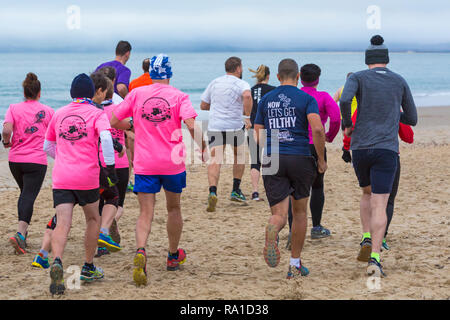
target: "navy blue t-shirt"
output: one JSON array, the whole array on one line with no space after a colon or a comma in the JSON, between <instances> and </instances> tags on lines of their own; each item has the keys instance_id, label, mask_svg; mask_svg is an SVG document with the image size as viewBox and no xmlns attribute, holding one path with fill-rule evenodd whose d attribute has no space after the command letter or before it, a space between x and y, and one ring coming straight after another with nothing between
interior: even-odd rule
<instances>
[{"instance_id":1,"label":"navy blue t-shirt","mask_svg":"<svg viewBox=\"0 0 450 320\"><path fill-rule=\"evenodd\" d=\"M266 149L266 154L278 153L281 154L311 156L309 143L308 122L307 115L311 113L319 114L319 109L316 100L311 96L296 87L288 85L283 85L271 91L264 96L259 103L255 123L256 124L264 125L267 132ZM278 139L279 145L279 150L272 149L271 142L272 134L276 134L271 130L278 130L278 137L273 137Z\"/></svg>"}]
</instances>

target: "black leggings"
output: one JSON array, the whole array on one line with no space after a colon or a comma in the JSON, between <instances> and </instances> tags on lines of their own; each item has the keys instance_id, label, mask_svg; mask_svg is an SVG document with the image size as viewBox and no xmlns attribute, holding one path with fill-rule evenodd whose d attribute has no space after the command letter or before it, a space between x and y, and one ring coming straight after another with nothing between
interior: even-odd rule
<instances>
[{"instance_id":1,"label":"black leggings","mask_svg":"<svg viewBox=\"0 0 450 320\"><path fill-rule=\"evenodd\" d=\"M119 198L118 201L118 205L119 207L123 207L127 189L129 180L129 168L119 168L121 169L116 169L116 173L119 181L116 186L117 186ZM106 204L103 198L104 197L100 197L99 207L100 215L105 204Z\"/></svg>"},{"instance_id":2,"label":"black leggings","mask_svg":"<svg viewBox=\"0 0 450 320\"><path fill-rule=\"evenodd\" d=\"M386 211L387 215L387 223L385 235L385 238L388 232L388 229L392 219L394 211L394 206L395 200L398 190L400 178L401 170L400 161L400 157L398 157L397 169L393 185L392 190L389 197Z\"/></svg>"},{"instance_id":3,"label":"black leggings","mask_svg":"<svg viewBox=\"0 0 450 320\"><path fill-rule=\"evenodd\" d=\"M46 165L30 163L21 163L9 162L10 170L20 189L20 195L18 201L18 220L30 224L33 213L33 209L34 203L39 193L46 174L47 167Z\"/></svg>"}]
</instances>

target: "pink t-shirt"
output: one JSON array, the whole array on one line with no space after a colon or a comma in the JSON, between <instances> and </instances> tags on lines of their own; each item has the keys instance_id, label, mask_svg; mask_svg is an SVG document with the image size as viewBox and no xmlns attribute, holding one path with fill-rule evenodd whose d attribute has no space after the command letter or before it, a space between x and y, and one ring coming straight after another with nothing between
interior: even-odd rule
<instances>
[{"instance_id":1,"label":"pink t-shirt","mask_svg":"<svg viewBox=\"0 0 450 320\"><path fill-rule=\"evenodd\" d=\"M99 162L98 153L100 132L110 129L110 124L105 112L88 103L72 103L56 111L54 116L51 121L46 134L46 140L56 142L56 151L55 162L52 175L53 185L53 189L78 190L90 190L99 188Z\"/></svg>"},{"instance_id":2,"label":"pink t-shirt","mask_svg":"<svg viewBox=\"0 0 450 320\"><path fill-rule=\"evenodd\" d=\"M126 152L124 153L123 157L118 157L119 153L115 151L115 169L128 168L129 164ZM125 148L125 134L123 130L120 130L112 128L110 130L113 139L117 139L119 143L123 145ZM109 120L112 118L112 112L116 106L115 104L110 104L112 105L103 106L106 114ZM106 167L103 156L102 150L100 147L100 158L102 165L102 166Z\"/></svg>"},{"instance_id":3,"label":"pink t-shirt","mask_svg":"<svg viewBox=\"0 0 450 320\"><path fill-rule=\"evenodd\" d=\"M341 118L340 117L340 110L338 105L328 93L324 91L317 91L317 89L313 87L302 87L301 90L314 97L318 104L321 121L324 128L327 121L330 117L330 123L328 132L326 134L328 141L332 142L335 137L339 131ZM313 144L312 131L309 125L309 136L310 144Z\"/></svg>"},{"instance_id":4,"label":"pink t-shirt","mask_svg":"<svg viewBox=\"0 0 450 320\"><path fill-rule=\"evenodd\" d=\"M137 88L130 92L122 103L116 107L113 113L120 120L133 116L135 131L135 146L134 169L136 174L145 175L174 175L185 171L185 161L186 153L185 146L182 140L181 125L183 121L198 116L192 105L188 95L169 85L155 83L154 85Z\"/></svg>"},{"instance_id":5,"label":"pink t-shirt","mask_svg":"<svg viewBox=\"0 0 450 320\"><path fill-rule=\"evenodd\" d=\"M31 163L47 165L47 155L43 148L46 130L54 114L53 109L36 101L27 101L17 104L11 104L6 113L4 123L11 123L13 126L12 146L9 152L9 162Z\"/></svg>"}]
</instances>

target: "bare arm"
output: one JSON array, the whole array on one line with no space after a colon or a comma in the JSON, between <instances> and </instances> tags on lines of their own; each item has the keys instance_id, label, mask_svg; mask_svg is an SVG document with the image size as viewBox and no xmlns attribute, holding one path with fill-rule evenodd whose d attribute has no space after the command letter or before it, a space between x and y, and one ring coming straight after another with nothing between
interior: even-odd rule
<instances>
[{"instance_id":1,"label":"bare arm","mask_svg":"<svg viewBox=\"0 0 450 320\"><path fill-rule=\"evenodd\" d=\"M326 172L327 166L325 159L325 132L319 115L315 113L311 113L307 115L308 121L311 127L313 138L314 145L318 156L318 169L320 173Z\"/></svg>"},{"instance_id":2,"label":"bare arm","mask_svg":"<svg viewBox=\"0 0 450 320\"><path fill-rule=\"evenodd\" d=\"M243 99L244 115L246 116L250 116L253 104L253 102L250 90L246 90L243 94Z\"/></svg>"},{"instance_id":3,"label":"bare arm","mask_svg":"<svg viewBox=\"0 0 450 320\"><path fill-rule=\"evenodd\" d=\"M7 148L11 147L11 136L13 132L13 125L14 124L7 122L3 124L2 138L3 136L4 147Z\"/></svg>"},{"instance_id":4,"label":"bare arm","mask_svg":"<svg viewBox=\"0 0 450 320\"><path fill-rule=\"evenodd\" d=\"M200 108L201 110L205 110L206 111L210 110L210 104L203 101L201 101Z\"/></svg>"},{"instance_id":5,"label":"bare arm","mask_svg":"<svg viewBox=\"0 0 450 320\"><path fill-rule=\"evenodd\" d=\"M119 94L122 98L125 98L128 93L129 92L127 87L126 85L122 83L118 83L117 86L117 90Z\"/></svg>"},{"instance_id":6,"label":"bare arm","mask_svg":"<svg viewBox=\"0 0 450 320\"><path fill-rule=\"evenodd\" d=\"M110 122L111 127L121 130L130 130L132 129L132 125L130 120L129 118L122 120L118 120L113 111L113 113Z\"/></svg>"},{"instance_id":7,"label":"bare arm","mask_svg":"<svg viewBox=\"0 0 450 320\"><path fill-rule=\"evenodd\" d=\"M333 100L337 103L339 102L340 98L340 96L342 88L341 88L337 90L333 97Z\"/></svg>"}]
</instances>

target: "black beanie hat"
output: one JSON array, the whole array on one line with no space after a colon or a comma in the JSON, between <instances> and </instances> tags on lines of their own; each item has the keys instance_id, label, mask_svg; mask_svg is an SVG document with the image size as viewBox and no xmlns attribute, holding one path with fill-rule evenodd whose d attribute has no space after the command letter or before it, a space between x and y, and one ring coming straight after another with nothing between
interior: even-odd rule
<instances>
[{"instance_id":1,"label":"black beanie hat","mask_svg":"<svg viewBox=\"0 0 450 320\"><path fill-rule=\"evenodd\" d=\"M70 92L71 96L73 99L78 98L93 98L95 94L95 87L93 82L91 78L87 75L83 73L75 77L72 83Z\"/></svg>"},{"instance_id":2,"label":"black beanie hat","mask_svg":"<svg viewBox=\"0 0 450 320\"><path fill-rule=\"evenodd\" d=\"M388 49L384 44L384 40L380 35L376 35L371 38L371 46L370 46L366 49L365 56L365 61L366 65L376 64L381 63L381 64L385 64L389 63L389 53Z\"/></svg>"}]
</instances>

